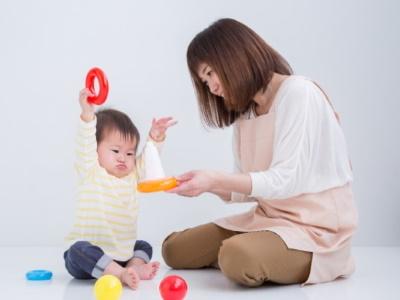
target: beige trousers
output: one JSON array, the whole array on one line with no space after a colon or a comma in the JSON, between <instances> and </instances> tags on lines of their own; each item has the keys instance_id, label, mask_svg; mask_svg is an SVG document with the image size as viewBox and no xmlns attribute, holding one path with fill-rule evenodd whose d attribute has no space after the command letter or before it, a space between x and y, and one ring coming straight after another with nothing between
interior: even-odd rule
<instances>
[{"instance_id":1,"label":"beige trousers","mask_svg":"<svg viewBox=\"0 0 400 300\"><path fill-rule=\"evenodd\" d=\"M219 267L225 276L238 283L247 286L259 286L266 282L271 282L282 284L304 283L307 279L310 271L312 257L312 253L298 250L288 249L283 240L276 234L270 231L250 232L246 233L227 230L212 223L202 225L171 234L163 241L162 254L166 264L175 269L192 269L210 267Z\"/></svg>"}]
</instances>

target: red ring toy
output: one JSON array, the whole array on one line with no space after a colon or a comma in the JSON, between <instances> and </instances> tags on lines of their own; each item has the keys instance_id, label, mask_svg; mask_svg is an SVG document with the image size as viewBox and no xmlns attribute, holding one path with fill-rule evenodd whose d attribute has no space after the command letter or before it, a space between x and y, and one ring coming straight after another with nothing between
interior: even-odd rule
<instances>
[{"instance_id":1,"label":"red ring toy","mask_svg":"<svg viewBox=\"0 0 400 300\"><path fill-rule=\"evenodd\" d=\"M88 101L91 103L95 104L100 105L105 102L106 99L108 94L108 81L104 73L100 68L95 67L91 69L90 69L86 77L86 88L87 88L94 94L96 94L96 96L92 96L88 97ZM95 92L94 85L94 80L96 77L99 83L99 92L97 93Z\"/></svg>"}]
</instances>

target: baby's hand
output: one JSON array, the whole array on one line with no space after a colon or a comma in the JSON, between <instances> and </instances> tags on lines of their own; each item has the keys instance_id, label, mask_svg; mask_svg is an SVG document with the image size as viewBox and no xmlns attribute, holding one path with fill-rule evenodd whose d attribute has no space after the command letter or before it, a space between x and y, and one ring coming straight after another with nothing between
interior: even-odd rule
<instances>
[{"instance_id":1,"label":"baby's hand","mask_svg":"<svg viewBox=\"0 0 400 300\"><path fill-rule=\"evenodd\" d=\"M172 118L174 117L165 117L157 120L158 119L153 118L152 122L152 126L149 134L151 138L157 142L160 142L164 140L166 135L166 132L168 128L177 124L177 121Z\"/></svg>"},{"instance_id":2,"label":"baby's hand","mask_svg":"<svg viewBox=\"0 0 400 300\"><path fill-rule=\"evenodd\" d=\"M81 108L81 119L86 122L91 122L94 118L94 106L90 103L87 101L88 96L95 96L89 89L85 88L80 91L79 98L79 100Z\"/></svg>"}]
</instances>

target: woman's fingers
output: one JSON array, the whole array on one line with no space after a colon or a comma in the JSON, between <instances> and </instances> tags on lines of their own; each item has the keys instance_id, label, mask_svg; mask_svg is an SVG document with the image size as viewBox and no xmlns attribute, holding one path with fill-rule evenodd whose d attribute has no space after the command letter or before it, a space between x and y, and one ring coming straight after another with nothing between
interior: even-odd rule
<instances>
[{"instance_id":1,"label":"woman's fingers","mask_svg":"<svg viewBox=\"0 0 400 300\"><path fill-rule=\"evenodd\" d=\"M195 172L194 171L190 171L188 172L187 172L178 176L175 176L175 177L178 181L179 182L184 182L189 180L193 178L195 174Z\"/></svg>"},{"instance_id":2,"label":"woman's fingers","mask_svg":"<svg viewBox=\"0 0 400 300\"><path fill-rule=\"evenodd\" d=\"M192 180L195 176L195 172L194 171L190 171L190 172L185 173L175 177L178 182L178 186L172 189L168 190L168 192L173 193L175 193L181 195L189 196L189 195L193 190L193 185Z\"/></svg>"},{"instance_id":3,"label":"woman's fingers","mask_svg":"<svg viewBox=\"0 0 400 300\"><path fill-rule=\"evenodd\" d=\"M174 193L182 195L184 195L189 192L191 191L191 185L186 182L180 182L177 187L174 188L167 191L167 192Z\"/></svg>"},{"instance_id":4,"label":"woman's fingers","mask_svg":"<svg viewBox=\"0 0 400 300\"><path fill-rule=\"evenodd\" d=\"M198 196L199 194L198 192L193 190L193 189L180 186L177 187L170 190L168 190L165 192L177 194L181 196L191 197Z\"/></svg>"}]
</instances>

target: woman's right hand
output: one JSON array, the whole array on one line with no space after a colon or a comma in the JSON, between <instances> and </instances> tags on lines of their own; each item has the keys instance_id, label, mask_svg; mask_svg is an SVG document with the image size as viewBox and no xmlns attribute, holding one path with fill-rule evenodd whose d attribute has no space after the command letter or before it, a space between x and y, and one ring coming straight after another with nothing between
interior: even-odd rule
<instances>
[{"instance_id":1,"label":"woman's right hand","mask_svg":"<svg viewBox=\"0 0 400 300\"><path fill-rule=\"evenodd\" d=\"M212 192L214 186L216 181L216 172L212 171L200 170L196 170L188 172L176 177L178 183L177 187L167 191L167 192L171 193L175 193L182 196L191 197L199 196L203 193L208 192Z\"/></svg>"},{"instance_id":2,"label":"woman's right hand","mask_svg":"<svg viewBox=\"0 0 400 300\"><path fill-rule=\"evenodd\" d=\"M94 118L94 114L95 108L94 110L94 105L88 102L87 98L90 96L96 96L87 88L85 88L80 91L79 97L79 101L81 108L81 119L86 122L91 122Z\"/></svg>"}]
</instances>

